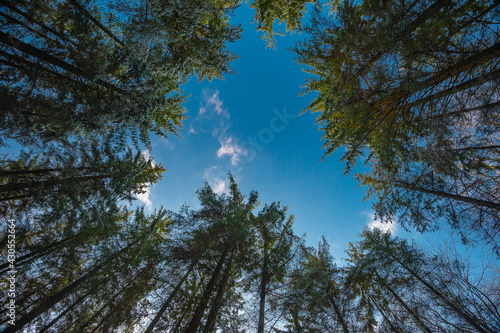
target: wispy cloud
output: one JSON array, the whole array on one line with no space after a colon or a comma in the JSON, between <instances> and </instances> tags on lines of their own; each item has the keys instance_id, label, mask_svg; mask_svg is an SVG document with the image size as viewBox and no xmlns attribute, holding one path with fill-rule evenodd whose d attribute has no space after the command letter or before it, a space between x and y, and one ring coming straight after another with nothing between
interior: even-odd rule
<instances>
[{"instance_id":1,"label":"wispy cloud","mask_svg":"<svg viewBox=\"0 0 500 333\"><path fill-rule=\"evenodd\" d=\"M175 146L175 145L172 141L171 139L162 138L160 139L164 146L165 147L171 150L174 150Z\"/></svg>"},{"instance_id":2,"label":"wispy cloud","mask_svg":"<svg viewBox=\"0 0 500 333\"><path fill-rule=\"evenodd\" d=\"M215 170L217 170L217 166L213 166L209 168L204 170L204 178L209 184L214 192L214 193L219 194L226 193L228 190L228 181L222 178L222 176Z\"/></svg>"},{"instance_id":3,"label":"wispy cloud","mask_svg":"<svg viewBox=\"0 0 500 333\"><path fill-rule=\"evenodd\" d=\"M202 93L205 101L205 105L199 108L199 115L207 112L214 112L218 115L226 118L230 117L226 109L223 108L223 103L219 96L219 91L217 90L212 93L212 91L208 89L204 89Z\"/></svg>"},{"instance_id":4,"label":"wispy cloud","mask_svg":"<svg viewBox=\"0 0 500 333\"><path fill-rule=\"evenodd\" d=\"M367 225L370 230L379 229L385 232L389 232L394 235L397 231L398 227L396 222L392 220L390 223L385 223L377 219L376 218L374 213L366 211L362 213L365 216L369 219L368 225Z\"/></svg>"},{"instance_id":5,"label":"wispy cloud","mask_svg":"<svg viewBox=\"0 0 500 333\"><path fill-rule=\"evenodd\" d=\"M212 131L212 136L219 137L225 134L229 127L228 120L230 119L230 115L227 109L223 107L223 102L219 96L219 90L214 91L207 88L202 91L202 101L200 104L197 115L190 124L188 134L196 134L199 132L207 132L202 128L207 128L207 124L201 124L202 121L210 121L213 123L208 124Z\"/></svg>"},{"instance_id":6,"label":"wispy cloud","mask_svg":"<svg viewBox=\"0 0 500 333\"><path fill-rule=\"evenodd\" d=\"M217 157L220 158L227 155L231 156L231 163L234 167L235 166L239 163L241 156L246 156L248 153L246 149L232 142L232 138L230 137L225 140L221 139L220 140L221 146L217 151Z\"/></svg>"}]
</instances>

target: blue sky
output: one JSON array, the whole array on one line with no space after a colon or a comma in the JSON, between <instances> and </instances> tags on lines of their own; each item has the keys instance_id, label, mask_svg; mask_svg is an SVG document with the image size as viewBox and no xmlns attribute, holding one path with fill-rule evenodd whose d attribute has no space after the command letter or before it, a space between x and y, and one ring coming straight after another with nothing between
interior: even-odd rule
<instances>
[{"instance_id":1,"label":"blue sky","mask_svg":"<svg viewBox=\"0 0 500 333\"><path fill-rule=\"evenodd\" d=\"M363 227L372 222L371 202L362 202L366 190L358 187L352 175L345 177L342 170L344 166L339 162L342 152L337 152L320 163L323 154L321 133L315 124L316 114L307 113L298 116L313 98L313 94L299 97L306 73L294 61L294 54L287 49L303 36L295 34L277 38L276 50L269 49L256 31L256 25L251 23L253 11L245 4L236 10L232 23L241 23L243 30L242 38L228 47L240 57L232 64L238 75L226 75L224 80L205 81L199 84L195 78L183 86L184 93L191 95L186 105L189 117L185 122L181 138L171 137L169 141L152 140L151 156L168 170L160 183L152 187L147 197L141 198L154 208L161 206L174 211L184 204L197 208L196 192L207 180L213 189L221 193L228 188L227 170L231 171L245 195L252 190L258 191L261 204L279 201L296 216L295 231L299 236L307 232L307 243L315 247L323 234L330 244L333 255L338 259L343 257L349 241L356 241ZM359 165L355 171L362 171Z\"/></svg>"}]
</instances>

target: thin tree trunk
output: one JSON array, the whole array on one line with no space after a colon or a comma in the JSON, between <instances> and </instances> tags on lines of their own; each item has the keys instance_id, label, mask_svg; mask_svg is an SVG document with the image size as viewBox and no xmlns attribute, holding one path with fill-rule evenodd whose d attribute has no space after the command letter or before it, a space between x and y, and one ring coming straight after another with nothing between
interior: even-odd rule
<instances>
[{"instance_id":1,"label":"thin tree trunk","mask_svg":"<svg viewBox=\"0 0 500 333\"><path fill-rule=\"evenodd\" d=\"M47 180L27 182L17 183L9 183L4 185L0 185L0 193L10 192L18 190L31 189L29 188L51 187L63 184L70 182L83 182L87 181L104 179L109 178L114 178L110 175L94 175L92 176L85 176L66 178Z\"/></svg>"},{"instance_id":2,"label":"thin tree trunk","mask_svg":"<svg viewBox=\"0 0 500 333\"><path fill-rule=\"evenodd\" d=\"M34 57L38 59L56 66L66 71L88 80L92 82L95 80L96 74L87 72L80 69L33 46L25 43L7 33L0 32L0 43L2 43ZM121 89L107 82L99 80L97 82L107 88L114 91L127 96L127 93Z\"/></svg>"},{"instance_id":3,"label":"thin tree trunk","mask_svg":"<svg viewBox=\"0 0 500 333\"><path fill-rule=\"evenodd\" d=\"M170 305L171 302L180 290L185 281L188 277L194 268L197 262L198 261L193 261L189 267L187 271L181 279L177 284L174 289L170 294L166 301L165 301L160 309L154 318L148 326L144 332L145 333L151 333L164 313Z\"/></svg>"},{"instance_id":4,"label":"thin tree trunk","mask_svg":"<svg viewBox=\"0 0 500 333\"><path fill-rule=\"evenodd\" d=\"M432 333L433 333L428 326L424 324L422 321L419 315L404 302L390 286L380 277L378 273L375 272L378 281L383 287L387 289L398 302L415 320L422 330L423 332Z\"/></svg>"},{"instance_id":5,"label":"thin tree trunk","mask_svg":"<svg viewBox=\"0 0 500 333\"><path fill-rule=\"evenodd\" d=\"M226 257L229 251L229 247L226 247L221 255L209 281L207 285L204 293L198 305L193 314L192 318L185 331L185 333L196 333L211 296L214 290L217 281L220 274Z\"/></svg>"},{"instance_id":6,"label":"thin tree trunk","mask_svg":"<svg viewBox=\"0 0 500 333\"><path fill-rule=\"evenodd\" d=\"M4 177L20 175L32 175L47 174L64 171L69 171L76 170L80 171L84 170L89 171L103 171L98 169L94 167L72 167L70 168L53 168L37 169L33 169L25 170L27 169L17 170L0 170L0 177Z\"/></svg>"},{"instance_id":7,"label":"thin tree trunk","mask_svg":"<svg viewBox=\"0 0 500 333\"><path fill-rule=\"evenodd\" d=\"M76 8L86 17L92 22L96 25L110 37L120 45L125 48L125 44L115 35L98 20L89 12L75 0L68 0L69 4L70 3Z\"/></svg>"},{"instance_id":8,"label":"thin tree trunk","mask_svg":"<svg viewBox=\"0 0 500 333\"><path fill-rule=\"evenodd\" d=\"M465 313L461 309L445 296L435 288L421 277L412 269L399 260L394 254L388 253L390 257L400 264L403 268L419 281L430 291L448 306L454 311L461 317L466 320L467 323L473 327L479 332L484 333L495 333L496 331L491 328L487 324L480 321L477 317L472 314Z\"/></svg>"},{"instance_id":9,"label":"thin tree trunk","mask_svg":"<svg viewBox=\"0 0 500 333\"><path fill-rule=\"evenodd\" d=\"M196 297L196 295L198 291L201 287L203 283L203 279L202 281L196 284L195 289L192 293L188 299L181 316L178 319L175 324L173 328L170 332L171 332L175 333L180 332L180 327L189 310L189 306L193 303L193 301Z\"/></svg>"},{"instance_id":10,"label":"thin tree trunk","mask_svg":"<svg viewBox=\"0 0 500 333\"><path fill-rule=\"evenodd\" d=\"M48 324L42 328L42 329L39 333L43 333L45 332L71 310L83 300L88 296L96 291L102 286L100 284L96 284L96 285L79 298L72 304L66 309L62 312ZM112 273L110 273L102 280L106 280ZM117 271L122 267L124 266L122 264L119 269L115 270Z\"/></svg>"},{"instance_id":11,"label":"thin tree trunk","mask_svg":"<svg viewBox=\"0 0 500 333\"><path fill-rule=\"evenodd\" d=\"M450 31L449 36L452 36L464 28L470 25L475 22L488 13L500 5L500 2L496 1L493 1L492 5L487 8L476 16L472 18L462 25L461 26Z\"/></svg>"},{"instance_id":12,"label":"thin tree trunk","mask_svg":"<svg viewBox=\"0 0 500 333\"><path fill-rule=\"evenodd\" d=\"M401 31L401 33L397 34L396 39L400 38L405 38L412 32L436 13L440 11L440 9L450 3L450 0L436 0L430 7L425 10L413 21ZM384 51L379 51L360 69L356 73L355 75L349 78L346 82L338 91L342 91L350 82L364 73L384 54ZM420 0L417 0L412 3L408 10L414 7Z\"/></svg>"},{"instance_id":13,"label":"thin tree trunk","mask_svg":"<svg viewBox=\"0 0 500 333\"><path fill-rule=\"evenodd\" d=\"M58 45L58 47L62 48L66 47L60 43L60 42L53 39L52 39L46 35L28 26L23 22L22 22L11 16L4 13L0 13L1 17L2 16L12 23L21 26L25 29L48 41L49 43L53 43Z\"/></svg>"},{"instance_id":14,"label":"thin tree trunk","mask_svg":"<svg viewBox=\"0 0 500 333\"><path fill-rule=\"evenodd\" d=\"M225 288L227 284L231 270L232 266L233 252L232 252L228 260L221 279L218 286L216 294L214 299L203 330L203 333L208 333L212 332L215 325L215 323L222 301L224 294Z\"/></svg>"},{"instance_id":15,"label":"thin tree trunk","mask_svg":"<svg viewBox=\"0 0 500 333\"><path fill-rule=\"evenodd\" d=\"M8 326L2 333L11 333L19 331L27 324L51 308L73 292L84 283L89 280L100 271L100 269L115 259L121 254L129 250L141 237L136 240L117 252L85 274L69 285L65 287L55 294L48 297L45 300L41 301L39 305L35 307L29 312L17 320L15 326Z\"/></svg>"},{"instance_id":16,"label":"thin tree trunk","mask_svg":"<svg viewBox=\"0 0 500 333\"><path fill-rule=\"evenodd\" d=\"M23 11L12 5L9 1L1 0L0 0L0 4L6 7L27 19L29 22L33 22L39 26L44 30L49 32L58 37L62 40L71 44L77 47L79 45L70 40L65 36L51 28L47 26L42 22L29 15L29 14Z\"/></svg>"},{"instance_id":17,"label":"thin tree trunk","mask_svg":"<svg viewBox=\"0 0 500 333\"><path fill-rule=\"evenodd\" d=\"M346 333L350 333L349 329L346 322L344 321L344 317L339 307L332 294L331 295L331 290L328 291L329 296L329 300L332 305L337 318L339 321L342 327L343 332Z\"/></svg>"},{"instance_id":18,"label":"thin tree trunk","mask_svg":"<svg viewBox=\"0 0 500 333\"><path fill-rule=\"evenodd\" d=\"M371 301L375 306L381 314L382 316L389 325L394 333L398 333L401 331L397 329L396 328L391 321L387 316L381 307L375 300L376 299L369 294L368 295L368 296Z\"/></svg>"},{"instance_id":19,"label":"thin tree trunk","mask_svg":"<svg viewBox=\"0 0 500 333\"><path fill-rule=\"evenodd\" d=\"M109 298L107 302L103 305L87 320L79 327L78 332L84 332L88 330L84 329L91 324L94 320L96 318L107 308L110 308L110 310L107 315L104 316L103 319L107 319L111 314L114 314L110 307L116 300L119 295L130 287L135 281L135 279L131 279L126 285L121 288ZM102 324L104 320L101 320L99 324L96 326L98 327Z\"/></svg>"},{"instance_id":20,"label":"thin tree trunk","mask_svg":"<svg viewBox=\"0 0 500 333\"><path fill-rule=\"evenodd\" d=\"M496 210L500 210L500 204L494 202L477 199L463 196L449 193L443 191L431 190L415 186L399 181L395 183L390 183L387 185L392 185L398 187L404 188L408 190L416 191L430 194L468 203L479 206L490 208Z\"/></svg>"},{"instance_id":21,"label":"thin tree trunk","mask_svg":"<svg viewBox=\"0 0 500 333\"><path fill-rule=\"evenodd\" d=\"M434 86L448 79L456 76L479 65L481 65L489 61L500 57L500 43L495 43L494 45L475 54L466 58L460 60L453 65L434 74L424 81L414 83L410 88L399 88L393 93L386 97L384 97L373 104L378 108L409 96L420 91ZM401 108L390 109L392 110L399 110ZM435 95L442 94L445 92L440 92Z\"/></svg>"},{"instance_id":22,"label":"thin tree trunk","mask_svg":"<svg viewBox=\"0 0 500 333\"><path fill-rule=\"evenodd\" d=\"M80 297L67 308L63 311L55 318L49 323L42 328L38 333L43 333L45 332L56 323L69 312L72 310L88 296L93 293L97 290L99 286L97 284L95 287L88 291L83 295Z\"/></svg>"},{"instance_id":23,"label":"thin tree trunk","mask_svg":"<svg viewBox=\"0 0 500 333\"><path fill-rule=\"evenodd\" d=\"M34 57L41 60L54 65L69 72L81 77L85 78L90 81L94 80L95 76L94 74L86 72L64 61L49 54L44 51L23 42L7 33L0 32L0 42L6 45L14 48L18 50Z\"/></svg>"},{"instance_id":24,"label":"thin tree trunk","mask_svg":"<svg viewBox=\"0 0 500 333\"><path fill-rule=\"evenodd\" d=\"M433 116L423 119L425 120L432 119L449 117L462 115L462 114L481 110L486 109L492 108L500 106L500 101L497 101L497 102L486 104L480 106L469 108L459 110L441 114Z\"/></svg>"},{"instance_id":25,"label":"thin tree trunk","mask_svg":"<svg viewBox=\"0 0 500 333\"><path fill-rule=\"evenodd\" d=\"M462 148L454 149L454 150L458 151L462 151L479 150L485 150L500 149L500 146L498 145L493 145L491 146L480 146L472 147Z\"/></svg>"},{"instance_id":26,"label":"thin tree trunk","mask_svg":"<svg viewBox=\"0 0 500 333\"><path fill-rule=\"evenodd\" d=\"M268 243L266 239L265 241L264 248L264 252L263 265L261 274L260 293L259 315L258 328L258 333L263 333L265 324L265 305L267 292L268 274L268 266L269 256L267 246L268 248Z\"/></svg>"},{"instance_id":27,"label":"thin tree trunk","mask_svg":"<svg viewBox=\"0 0 500 333\"><path fill-rule=\"evenodd\" d=\"M408 104L403 106L403 109L408 109L412 107L420 105L437 99L449 96L468 89L500 78L500 68L494 71L484 75L465 82L458 85L431 95Z\"/></svg>"},{"instance_id":28,"label":"thin tree trunk","mask_svg":"<svg viewBox=\"0 0 500 333\"><path fill-rule=\"evenodd\" d=\"M496 59L500 57L500 43L496 43L488 48L481 51L474 55L461 60L452 66L448 68L442 70L434 74L433 76L422 82L416 83L415 87L411 89L411 92L414 93L421 90L435 85L449 78L454 77L466 71L491 60Z\"/></svg>"},{"instance_id":29,"label":"thin tree trunk","mask_svg":"<svg viewBox=\"0 0 500 333\"><path fill-rule=\"evenodd\" d=\"M77 237L77 235L70 237L66 238L60 241L54 242L46 246L16 258L16 266L20 266L33 261L44 255L46 253L60 246ZM2 274L9 270L9 262L4 264L0 265L0 274ZM26 261L28 262L23 262Z\"/></svg>"}]
</instances>

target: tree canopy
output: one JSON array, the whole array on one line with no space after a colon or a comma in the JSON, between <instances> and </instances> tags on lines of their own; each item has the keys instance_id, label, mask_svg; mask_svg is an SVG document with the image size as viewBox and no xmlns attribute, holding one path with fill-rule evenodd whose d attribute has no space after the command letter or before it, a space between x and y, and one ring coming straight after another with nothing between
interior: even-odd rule
<instances>
[{"instance_id":1,"label":"tree canopy","mask_svg":"<svg viewBox=\"0 0 500 333\"><path fill-rule=\"evenodd\" d=\"M200 81L218 79L234 72L231 63L237 58L228 45L241 37L242 29L230 21L241 0L104 1L0 0L0 147L20 145L16 154L0 155L0 212L4 221L0 229L0 280L10 287L14 260L16 292L8 297L15 306L15 320L7 306L1 307L0 332L263 332L398 332L496 333L500 330L500 279L498 266L472 267L471 260L446 246L432 250L378 229L364 228L358 240L349 243L344 263L333 257L325 236L315 248L294 232L295 215L278 201L261 205L256 190L244 195L230 171L225 193L206 184L196 192L199 205L171 210L129 206L152 185L159 183L166 169L141 148L151 149L150 136L181 135L186 113L182 85L195 77ZM375 218L424 233L446 225L462 238L462 246L481 245L483 253L500 258L499 122L500 48L500 1L470 0L387 0L381 1L255 0L246 2L254 11L255 26L269 46L273 46L282 22L286 31L306 34L292 51L309 74L304 92L317 93L306 111L318 112L317 122L323 132L325 158L342 147L346 175L353 171L356 162L365 162L366 172L354 176L374 199ZM16 220L15 236L9 224Z\"/></svg>"}]
</instances>

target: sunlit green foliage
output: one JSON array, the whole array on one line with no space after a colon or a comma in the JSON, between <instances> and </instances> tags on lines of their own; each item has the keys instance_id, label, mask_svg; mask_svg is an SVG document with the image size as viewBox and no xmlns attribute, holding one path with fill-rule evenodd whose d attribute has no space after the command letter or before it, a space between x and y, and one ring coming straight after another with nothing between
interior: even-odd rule
<instances>
[{"instance_id":1,"label":"sunlit green foliage","mask_svg":"<svg viewBox=\"0 0 500 333\"><path fill-rule=\"evenodd\" d=\"M1 65L0 87L2 92L2 136L30 144L37 138L44 141L63 140L72 135L99 135L122 147L129 136L136 142L149 143L149 132L164 137L168 132L176 134L185 116L182 104L184 99L179 90L180 85L195 73L200 80L214 78L231 71L229 62L237 57L226 49L226 44L239 38L240 28L229 25L228 16L235 4L225 4L215 1L162 1L94 3L81 4L76 0L66 2L50 1L29 1L19 0L2 7L1 17L2 25L0 53Z\"/></svg>"},{"instance_id":2,"label":"sunlit green foliage","mask_svg":"<svg viewBox=\"0 0 500 333\"><path fill-rule=\"evenodd\" d=\"M365 175L359 175L362 184L370 186L369 193L375 193L379 201L376 207L378 217L387 221L398 219L405 225L411 225L422 231L434 228L441 219L460 230L472 230L471 239L483 238L496 249L499 243L499 228L498 155L500 146L498 139L500 59L498 2L480 1L377 1L367 0L360 3L347 1L338 6L335 18L325 17L317 10L306 30L311 36L295 48L298 61L308 67L307 71L315 75L307 81L306 92L318 91L319 95L310 105L309 110L320 113L318 121L324 133L326 156L342 146L346 149L342 160L346 162L345 172L349 172L360 158L372 169Z\"/></svg>"}]
</instances>

